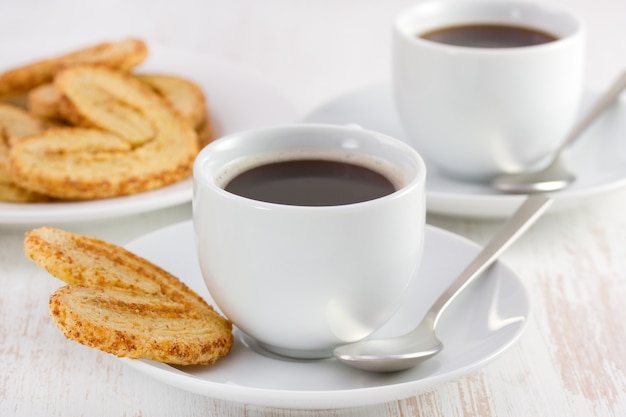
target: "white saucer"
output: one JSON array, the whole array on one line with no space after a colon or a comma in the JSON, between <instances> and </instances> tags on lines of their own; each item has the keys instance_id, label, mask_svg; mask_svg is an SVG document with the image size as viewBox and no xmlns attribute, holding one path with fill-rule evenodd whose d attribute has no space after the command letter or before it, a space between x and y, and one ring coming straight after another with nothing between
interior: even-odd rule
<instances>
[{"instance_id":1,"label":"white saucer","mask_svg":"<svg viewBox=\"0 0 626 417\"><path fill-rule=\"evenodd\" d=\"M626 103L622 101L611 109L586 132L573 147L569 157L568 163L578 180L569 188L554 194L555 201L550 210L556 211L574 208L593 198L626 185L626 141L623 137L626 133ZM426 161L428 166L427 183L427 208L429 212L457 216L480 217L505 217L510 215L523 200L524 196L503 194L494 190L487 184L464 182L443 176L432 164ZM380 84L349 93L332 100L305 117L304 121L326 123L352 123L405 140L405 135L394 110L391 88L388 84ZM590 105L597 95L587 92L583 101L583 107Z\"/></svg>"},{"instance_id":2,"label":"white saucer","mask_svg":"<svg viewBox=\"0 0 626 417\"><path fill-rule=\"evenodd\" d=\"M226 134L250 128L297 121L295 109L281 93L253 75L218 57L198 54L178 49L149 44L150 53L148 59L136 70L143 72L157 72L187 77L197 82L205 92L217 134ZM156 190L130 196L100 200L64 203L18 204L0 202L0 224L21 224L78 221L107 218L131 214L173 206L190 201L192 196L192 179L187 180ZM2 59L2 66L7 68L45 56L49 56L54 51L68 51L68 46L49 46L46 42L26 45L15 43L2 45L0 52Z\"/></svg>"},{"instance_id":3,"label":"white saucer","mask_svg":"<svg viewBox=\"0 0 626 417\"><path fill-rule=\"evenodd\" d=\"M458 378L482 367L500 355L520 337L528 321L530 305L528 292L518 277L504 264L498 262L483 277L471 285L455 302L441 319L438 334L446 346L443 352L416 368L401 372L388 374L369 373L348 367L333 359L302 361L283 359L258 351L238 330L236 341L230 354L211 366L173 367L165 364L144 360L121 359L128 365L160 381L191 392L224 400L271 407L303 409L322 409L363 406L400 399L431 390L441 383ZM479 250L478 245L451 233L428 225L423 260L419 273L432 277L432 287L423 289L411 288L406 300L394 318L378 332L377 336L389 336L404 333L416 324L430 305ZM128 249L152 261L180 278L212 304L212 300L204 284L197 262L192 223L185 222L155 231L126 245Z\"/></svg>"}]
</instances>

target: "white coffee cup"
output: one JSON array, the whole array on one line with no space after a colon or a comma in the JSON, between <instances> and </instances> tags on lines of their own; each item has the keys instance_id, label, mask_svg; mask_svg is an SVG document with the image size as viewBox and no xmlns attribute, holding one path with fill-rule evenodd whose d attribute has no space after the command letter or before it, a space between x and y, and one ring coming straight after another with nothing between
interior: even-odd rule
<instances>
[{"instance_id":1,"label":"white coffee cup","mask_svg":"<svg viewBox=\"0 0 626 417\"><path fill-rule=\"evenodd\" d=\"M417 152L402 141L354 126L302 124L255 129L229 135L210 144L198 154L194 167L193 219L201 268L207 287L220 310L242 331L272 352L288 356L306 358L329 356L335 346L364 338L380 327L393 316L415 274L420 263L425 225L425 187L426 167ZM363 165L383 174L395 184L396 191L376 199L351 204L319 207L270 203L240 196L225 190L226 183L243 171L270 162L294 159L329 159Z\"/></svg>"},{"instance_id":2,"label":"white coffee cup","mask_svg":"<svg viewBox=\"0 0 626 417\"><path fill-rule=\"evenodd\" d=\"M442 173L462 179L485 180L503 173L513 173L541 166L549 155L560 145L576 117L583 86L585 31L583 21L569 11L524 1L488 1L482 0L452 1L436 0L417 4L399 14L394 22L393 63L393 89L397 110L409 142L431 163L440 168ZM554 35L558 40L532 46L493 48L456 46L425 39L419 36L437 29L470 24L499 24L530 28Z\"/></svg>"}]
</instances>

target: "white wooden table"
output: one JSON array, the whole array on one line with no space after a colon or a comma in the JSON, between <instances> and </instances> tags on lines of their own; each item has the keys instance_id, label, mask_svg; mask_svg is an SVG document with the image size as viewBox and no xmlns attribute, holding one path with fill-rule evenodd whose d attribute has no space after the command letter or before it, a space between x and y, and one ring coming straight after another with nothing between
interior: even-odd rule
<instances>
[{"instance_id":1,"label":"white wooden table","mask_svg":"<svg viewBox=\"0 0 626 417\"><path fill-rule=\"evenodd\" d=\"M162 384L125 366L114 357L66 340L48 318L47 297L59 284L22 256L23 233L34 225L0 225L0 416L198 416L324 416L489 416L508 417L581 416L618 417L626 414L626 190L621 190L570 211L546 215L502 258L527 284L534 302L530 325L517 344L494 362L467 377L440 386L432 392L385 404L333 411L270 409L196 395ZM259 75L288 96L301 116L335 96L388 78L391 17L413 1L340 0L305 1L301 0L161 1L110 0L106 2L50 1L9 2L0 1L0 43L46 39L60 35L88 41L135 35L153 42L220 56ZM626 2L609 0L551 0L577 9L588 22L589 40L587 84L591 89L601 89L626 65ZM61 224L57 226L122 244L158 228L190 218L189 203L148 213L106 220ZM429 215L428 222L484 244L502 221Z\"/></svg>"}]
</instances>

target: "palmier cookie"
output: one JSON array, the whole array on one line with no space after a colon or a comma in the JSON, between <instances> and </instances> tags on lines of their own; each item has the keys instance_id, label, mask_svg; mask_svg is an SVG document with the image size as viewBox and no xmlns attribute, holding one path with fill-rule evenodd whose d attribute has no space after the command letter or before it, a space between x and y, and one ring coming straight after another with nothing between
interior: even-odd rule
<instances>
[{"instance_id":1,"label":"palmier cookie","mask_svg":"<svg viewBox=\"0 0 626 417\"><path fill-rule=\"evenodd\" d=\"M33 117L20 108L6 104L0 104L0 201L14 202L18 203L27 202L34 202L49 201L48 197L25 189L15 184L11 178L9 172L9 153L12 146L22 140L32 135L38 134L47 129L48 125L43 121Z\"/></svg>"},{"instance_id":2,"label":"palmier cookie","mask_svg":"<svg viewBox=\"0 0 626 417\"><path fill-rule=\"evenodd\" d=\"M92 64L105 66L109 68L121 71L128 71L145 60L148 54L148 48L143 40L133 39L126 39L121 41L100 43L65 54L38 61L0 73L0 97L7 97L25 94L34 88L43 84L51 82L57 72L74 65L85 64Z\"/></svg>"},{"instance_id":3,"label":"palmier cookie","mask_svg":"<svg viewBox=\"0 0 626 417\"><path fill-rule=\"evenodd\" d=\"M198 295L173 276L150 262L122 248L94 238L80 235L49 227L44 227L28 232L25 239L25 254L45 270L70 284L57 290L50 298L50 313L54 322L67 337L80 343L121 357L149 359L178 365L211 364L228 353L233 343L232 324L220 315Z\"/></svg>"}]
</instances>

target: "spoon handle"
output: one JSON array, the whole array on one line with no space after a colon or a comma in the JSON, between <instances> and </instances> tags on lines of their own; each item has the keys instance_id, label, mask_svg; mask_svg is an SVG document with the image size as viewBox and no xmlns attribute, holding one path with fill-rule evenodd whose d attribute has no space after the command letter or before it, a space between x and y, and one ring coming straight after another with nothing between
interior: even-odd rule
<instances>
[{"instance_id":1,"label":"spoon handle","mask_svg":"<svg viewBox=\"0 0 626 417\"><path fill-rule=\"evenodd\" d=\"M529 195L524 202L509 219L479 254L465 269L454 282L435 302L427 313L426 317L434 327L442 312L466 286L489 267L505 249L517 240L543 213L553 201L551 197L545 194Z\"/></svg>"},{"instance_id":2,"label":"spoon handle","mask_svg":"<svg viewBox=\"0 0 626 417\"><path fill-rule=\"evenodd\" d=\"M612 104L626 87L626 71L624 71L614 82L608 91L604 93L586 114L571 130L559 149L560 152L567 147L595 120L597 116L605 110L605 108Z\"/></svg>"}]
</instances>

